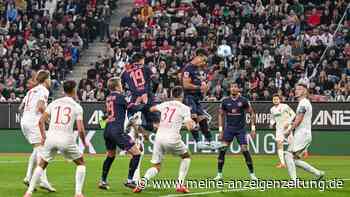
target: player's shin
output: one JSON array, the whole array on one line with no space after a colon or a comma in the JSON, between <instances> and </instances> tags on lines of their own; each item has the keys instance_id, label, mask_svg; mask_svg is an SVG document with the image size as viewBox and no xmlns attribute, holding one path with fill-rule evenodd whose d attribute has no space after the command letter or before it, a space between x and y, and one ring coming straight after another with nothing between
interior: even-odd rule
<instances>
[{"instance_id":1,"label":"player's shin","mask_svg":"<svg viewBox=\"0 0 350 197\"><path fill-rule=\"evenodd\" d=\"M249 170L249 173L252 174L254 173L253 163L251 155L249 151L247 150L241 152L243 153L245 160L246 164Z\"/></svg>"},{"instance_id":2,"label":"player's shin","mask_svg":"<svg viewBox=\"0 0 350 197\"><path fill-rule=\"evenodd\" d=\"M284 152L283 148L283 144L279 142L277 145L278 150L277 151L280 162L282 166L285 166Z\"/></svg>"},{"instance_id":3,"label":"player's shin","mask_svg":"<svg viewBox=\"0 0 350 197\"><path fill-rule=\"evenodd\" d=\"M317 169L312 166L306 162L298 159L296 160L294 160L296 166L303 169L304 170L315 175L316 176L320 176L321 174L320 170Z\"/></svg>"},{"instance_id":4,"label":"player's shin","mask_svg":"<svg viewBox=\"0 0 350 197\"><path fill-rule=\"evenodd\" d=\"M28 188L27 193L31 194L34 190L41 177L44 170L42 167L39 166L38 165L34 171L32 178L30 182L30 184Z\"/></svg>"},{"instance_id":5,"label":"player's shin","mask_svg":"<svg viewBox=\"0 0 350 197\"><path fill-rule=\"evenodd\" d=\"M226 151L226 147L224 147L220 149L218 159L218 167L217 165L218 169L218 174L222 175L223 167L224 167L225 157Z\"/></svg>"},{"instance_id":6,"label":"player's shin","mask_svg":"<svg viewBox=\"0 0 350 197\"><path fill-rule=\"evenodd\" d=\"M76 178L75 176L76 181L75 194L77 195L81 195L82 193L84 183L85 179L86 171L86 167L83 165L78 165L76 169Z\"/></svg>"},{"instance_id":7,"label":"player's shin","mask_svg":"<svg viewBox=\"0 0 350 197\"><path fill-rule=\"evenodd\" d=\"M37 163L37 148L33 148L33 151L30 157L29 157L27 170L25 179L24 180L25 183L28 184L32 177L33 173L34 170Z\"/></svg>"},{"instance_id":8,"label":"player's shin","mask_svg":"<svg viewBox=\"0 0 350 197\"><path fill-rule=\"evenodd\" d=\"M112 164L115 158L116 157L111 157L107 156L103 164L103 168L102 172L101 181L106 182L107 182L107 177Z\"/></svg>"},{"instance_id":9,"label":"player's shin","mask_svg":"<svg viewBox=\"0 0 350 197\"><path fill-rule=\"evenodd\" d=\"M129 166L128 178L128 182L132 182L133 180L134 174L139 164L141 155L139 153L138 155L134 155L130 161Z\"/></svg>"},{"instance_id":10,"label":"player's shin","mask_svg":"<svg viewBox=\"0 0 350 197\"><path fill-rule=\"evenodd\" d=\"M297 178L296 172L296 168L294 160L294 157L292 153L290 152L285 152L285 159L289 175L292 180L296 180Z\"/></svg>"},{"instance_id":11,"label":"player's shin","mask_svg":"<svg viewBox=\"0 0 350 197\"><path fill-rule=\"evenodd\" d=\"M200 129L205 137L205 139L209 142L213 141L212 140L212 136L209 130L209 128L207 120L208 119L204 119L199 122Z\"/></svg>"},{"instance_id":12,"label":"player's shin","mask_svg":"<svg viewBox=\"0 0 350 197\"><path fill-rule=\"evenodd\" d=\"M191 159L189 158L183 158L181 161L179 171L178 181L179 185L184 185L185 183L185 178L187 175L190 165Z\"/></svg>"},{"instance_id":13,"label":"player's shin","mask_svg":"<svg viewBox=\"0 0 350 197\"><path fill-rule=\"evenodd\" d=\"M141 177L140 176L141 171L140 171L143 155L142 153L140 156L140 158L139 163L134 173L133 180L133 181L137 181L140 180Z\"/></svg>"}]
</instances>

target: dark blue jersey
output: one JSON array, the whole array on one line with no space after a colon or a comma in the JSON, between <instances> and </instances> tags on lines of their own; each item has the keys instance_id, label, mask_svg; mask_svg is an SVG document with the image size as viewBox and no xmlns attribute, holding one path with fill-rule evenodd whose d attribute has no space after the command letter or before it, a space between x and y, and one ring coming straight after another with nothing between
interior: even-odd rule
<instances>
[{"instance_id":1,"label":"dark blue jersey","mask_svg":"<svg viewBox=\"0 0 350 197\"><path fill-rule=\"evenodd\" d=\"M183 70L183 74L182 72L184 78L189 78L191 79L191 83L199 87L200 87L202 83L206 83L207 79L208 71L206 70L200 69L199 67L192 64L188 64ZM200 89L194 90L186 90L185 88L184 93L185 91L185 96L189 95L194 97L199 100L203 99L203 96Z\"/></svg>"},{"instance_id":2,"label":"dark blue jersey","mask_svg":"<svg viewBox=\"0 0 350 197\"><path fill-rule=\"evenodd\" d=\"M127 104L125 97L125 96L117 92L111 92L108 97L107 96L106 103L107 121L107 127L111 127L110 126L119 128L123 128L126 114Z\"/></svg>"},{"instance_id":3,"label":"dark blue jersey","mask_svg":"<svg viewBox=\"0 0 350 197\"><path fill-rule=\"evenodd\" d=\"M152 81L153 73L149 67L145 67L144 65L134 64L133 65L129 65L123 72L121 76L121 80L123 85L123 87L125 87L130 91L133 98L136 98L145 94L149 95L152 91L151 83Z\"/></svg>"},{"instance_id":4,"label":"dark blue jersey","mask_svg":"<svg viewBox=\"0 0 350 197\"><path fill-rule=\"evenodd\" d=\"M239 97L235 99L231 97L227 98L226 98L222 101L221 108L225 115L225 128L233 129L236 130L240 130L244 128L245 128L246 120L246 114L245 110L249 108L249 101L245 97L239 96Z\"/></svg>"}]
</instances>

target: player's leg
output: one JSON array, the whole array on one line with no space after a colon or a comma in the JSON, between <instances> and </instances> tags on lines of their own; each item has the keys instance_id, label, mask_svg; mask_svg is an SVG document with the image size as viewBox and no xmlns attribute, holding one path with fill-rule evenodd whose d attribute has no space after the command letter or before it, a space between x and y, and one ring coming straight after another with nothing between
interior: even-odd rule
<instances>
[{"instance_id":1,"label":"player's leg","mask_svg":"<svg viewBox=\"0 0 350 197\"><path fill-rule=\"evenodd\" d=\"M233 140L235 135L234 134L232 131L226 129L223 131L222 142L223 146L219 148L219 152L217 160L218 160L217 167L217 174L214 180L219 180L223 179L223 169L225 161L225 158L226 152L228 148Z\"/></svg>"},{"instance_id":2,"label":"player's leg","mask_svg":"<svg viewBox=\"0 0 350 197\"><path fill-rule=\"evenodd\" d=\"M38 152L39 157L40 159L37 166L34 171L28 188L24 196L25 197L30 197L34 190L48 164L49 161L53 159L53 158L57 152L57 149L51 147L49 140L50 139L47 139L44 146L42 148L40 152Z\"/></svg>"},{"instance_id":3,"label":"player's leg","mask_svg":"<svg viewBox=\"0 0 350 197\"><path fill-rule=\"evenodd\" d=\"M42 175L48 164L48 162L41 159L39 162L38 166L35 169L28 188L24 196L25 197L31 197L32 194L35 189L38 182L39 182L40 178Z\"/></svg>"},{"instance_id":4,"label":"player's leg","mask_svg":"<svg viewBox=\"0 0 350 197\"><path fill-rule=\"evenodd\" d=\"M301 157L305 154L304 153L307 149L309 145L310 144L308 144L303 147L305 148L300 148L298 151L294 152L294 160L295 166L300 168L316 176L318 178L316 179L321 179L324 175L325 174L324 172L317 169L308 163L302 160L301 161Z\"/></svg>"},{"instance_id":5,"label":"player's leg","mask_svg":"<svg viewBox=\"0 0 350 197\"><path fill-rule=\"evenodd\" d=\"M133 180L134 175L136 170L139 165L140 160L141 156L141 152L135 143L134 143L130 149L128 149L128 154L129 152L132 156L131 160L130 158L129 167L127 183L124 185L131 188L135 188L136 186L135 182Z\"/></svg>"},{"instance_id":6,"label":"player's leg","mask_svg":"<svg viewBox=\"0 0 350 197\"><path fill-rule=\"evenodd\" d=\"M74 161L77 166L76 171L75 182L76 180L75 193L75 197L84 197L82 193L83 187L85 180L86 172L86 168L85 163L83 157L81 157L75 160Z\"/></svg>"},{"instance_id":7,"label":"player's leg","mask_svg":"<svg viewBox=\"0 0 350 197\"><path fill-rule=\"evenodd\" d=\"M284 149L283 145L284 139L283 131L278 131L277 129L276 134L276 138L277 152L280 162L280 163L275 166L278 168L286 168L284 156Z\"/></svg>"},{"instance_id":8,"label":"player's leg","mask_svg":"<svg viewBox=\"0 0 350 197\"><path fill-rule=\"evenodd\" d=\"M152 167L147 170L143 178L138 182L137 186L133 191L134 193L138 193L142 191L147 186L147 182L154 177L160 172L161 166L161 162L164 156L165 151L164 150L162 147L162 145L157 139L154 144L151 162L153 164Z\"/></svg>"},{"instance_id":9,"label":"player's leg","mask_svg":"<svg viewBox=\"0 0 350 197\"><path fill-rule=\"evenodd\" d=\"M33 174L33 172L37 164L37 155L38 149L40 145L41 144L33 144L33 150L28 160L28 163L26 175L23 181L23 183L28 187Z\"/></svg>"},{"instance_id":10,"label":"player's leg","mask_svg":"<svg viewBox=\"0 0 350 197\"><path fill-rule=\"evenodd\" d=\"M185 193L189 193L189 191L187 187L186 188L185 180L186 176L187 176L191 161L190 155L187 151L186 152L180 155L181 159L180 167L179 169L178 182L176 190L178 192ZM183 143L183 148L186 149L186 148L184 144Z\"/></svg>"},{"instance_id":11,"label":"player's leg","mask_svg":"<svg viewBox=\"0 0 350 197\"><path fill-rule=\"evenodd\" d=\"M102 170L101 179L99 183L99 188L102 189L108 190L109 189L109 185L107 179L109 172L116 155L116 143L113 136L111 134L108 130L105 130L104 134L105 144L107 150L105 159L102 166Z\"/></svg>"},{"instance_id":12,"label":"player's leg","mask_svg":"<svg viewBox=\"0 0 350 197\"><path fill-rule=\"evenodd\" d=\"M33 149L31 154L28 160L27 171L26 170L26 175L23 181L23 183L27 186L29 186L30 181L34 170L37 164L37 147L41 144L32 144ZM30 144L29 133L29 129L27 129L25 124L22 121L21 124L21 129L24 136Z\"/></svg>"},{"instance_id":13,"label":"player's leg","mask_svg":"<svg viewBox=\"0 0 350 197\"><path fill-rule=\"evenodd\" d=\"M247 135L245 131L239 131L239 134L236 135L238 143L240 144L241 151L245 159L246 164L248 168L250 177L252 180L256 180L257 179L254 172L253 161L250 153L248 149L247 142Z\"/></svg>"}]
</instances>

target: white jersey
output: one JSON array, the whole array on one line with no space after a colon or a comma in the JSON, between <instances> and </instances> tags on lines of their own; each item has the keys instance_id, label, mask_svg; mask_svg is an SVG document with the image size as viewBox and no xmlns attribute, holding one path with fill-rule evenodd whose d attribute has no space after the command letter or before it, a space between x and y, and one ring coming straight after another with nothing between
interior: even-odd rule
<instances>
[{"instance_id":1,"label":"white jersey","mask_svg":"<svg viewBox=\"0 0 350 197\"><path fill-rule=\"evenodd\" d=\"M191 117L190 108L182 103L178 101L167 101L156 106L156 107L161 113L161 118L158 130L156 134L156 138L158 139L162 139L177 140L181 139L180 131L184 122L187 122L191 120Z\"/></svg>"},{"instance_id":2,"label":"white jersey","mask_svg":"<svg viewBox=\"0 0 350 197\"><path fill-rule=\"evenodd\" d=\"M73 132L74 126L76 120L83 120L83 110L81 106L74 99L70 97L64 97L54 101L50 104L48 106L46 110L46 112L51 116L50 121L48 133L54 134L52 133L59 132L65 134L68 136L73 136Z\"/></svg>"},{"instance_id":3,"label":"white jersey","mask_svg":"<svg viewBox=\"0 0 350 197\"><path fill-rule=\"evenodd\" d=\"M276 124L276 130L281 131L279 130L284 130L284 126L291 123L295 117L295 113L287 104L281 103L280 105L274 106L270 109L270 112L272 116L270 123L271 125Z\"/></svg>"},{"instance_id":4,"label":"white jersey","mask_svg":"<svg viewBox=\"0 0 350 197\"><path fill-rule=\"evenodd\" d=\"M22 102L24 103L24 108L22 120L24 122L31 123L34 125L38 125L38 122L42 114L41 113L37 111L37 105L40 100L45 102L45 106L47 104L49 93L48 89L41 84L40 84L28 91Z\"/></svg>"},{"instance_id":5,"label":"white jersey","mask_svg":"<svg viewBox=\"0 0 350 197\"><path fill-rule=\"evenodd\" d=\"M304 117L302 121L299 126L295 129L295 133L300 132L306 132L306 133L311 135L312 119L312 106L309 100L310 99L304 98L301 101L300 99L297 109L297 113L303 113L304 115Z\"/></svg>"}]
</instances>

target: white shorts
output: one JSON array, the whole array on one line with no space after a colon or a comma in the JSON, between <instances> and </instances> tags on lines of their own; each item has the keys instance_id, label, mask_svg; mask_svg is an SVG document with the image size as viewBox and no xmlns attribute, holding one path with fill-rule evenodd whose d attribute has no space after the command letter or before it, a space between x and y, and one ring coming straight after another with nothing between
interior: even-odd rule
<instances>
[{"instance_id":1,"label":"white shorts","mask_svg":"<svg viewBox=\"0 0 350 197\"><path fill-rule=\"evenodd\" d=\"M292 152L297 154L297 156L301 156L307 149L310 145L312 140L312 136L308 133L306 132L300 131L295 133L293 139L290 144L287 151Z\"/></svg>"},{"instance_id":2,"label":"white shorts","mask_svg":"<svg viewBox=\"0 0 350 197\"><path fill-rule=\"evenodd\" d=\"M36 124L31 123L27 122L21 120L21 128L22 132L26 139L30 144L37 144L41 143L41 136L39 126Z\"/></svg>"},{"instance_id":3,"label":"white shorts","mask_svg":"<svg viewBox=\"0 0 350 197\"><path fill-rule=\"evenodd\" d=\"M167 153L171 153L175 155L182 155L187 152L188 152L188 150L186 146L182 140L177 140L172 142L159 139L158 141L156 138L156 140L153 147L153 152L152 156L151 163L156 164L161 163L162 160L166 152Z\"/></svg>"},{"instance_id":4,"label":"white shorts","mask_svg":"<svg viewBox=\"0 0 350 197\"><path fill-rule=\"evenodd\" d=\"M277 131L276 129L276 134L275 141L279 141L283 142L285 139L284 130L282 129L278 129Z\"/></svg>"},{"instance_id":5,"label":"white shorts","mask_svg":"<svg viewBox=\"0 0 350 197\"><path fill-rule=\"evenodd\" d=\"M77 144L73 142L75 141L71 139L67 140L65 137L61 137L57 135L48 135L44 145L41 150L39 154L42 158L44 160L48 162L52 160L54 158L58 151L67 159L70 160L75 160L82 157L84 155L80 151Z\"/></svg>"}]
</instances>

